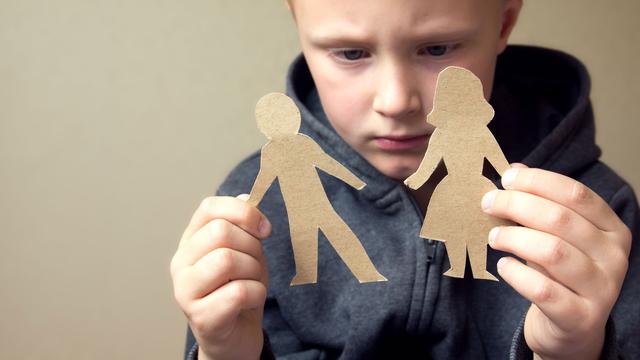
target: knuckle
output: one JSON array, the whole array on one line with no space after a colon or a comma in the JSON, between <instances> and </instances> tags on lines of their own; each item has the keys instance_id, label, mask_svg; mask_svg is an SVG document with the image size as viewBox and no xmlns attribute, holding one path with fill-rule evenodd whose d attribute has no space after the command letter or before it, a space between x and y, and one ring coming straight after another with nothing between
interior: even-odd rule
<instances>
[{"instance_id":1,"label":"knuckle","mask_svg":"<svg viewBox=\"0 0 640 360\"><path fill-rule=\"evenodd\" d=\"M170 275L175 282L177 274L179 270L180 266L178 258L178 253L177 253L175 255L174 253L169 265Z\"/></svg>"},{"instance_id":2,"label":"knuckle","mask_svg":"<svg viewBox=\"0 0 640 360\"><path fill-rule=\"evenodd\" d=\"M211 197L207 197L202 200L199 206L199 208L206 212L213 206L214 198L215 197L209 196Z\"/></svg>"},{"instance_id":3,"label":"knuckle","mask_svg":"<svg viewBox=\"0 0 640 360\"><path fill-rule=\"evenodd\" d=\"M176 302L182 310L186 313L188 312L188 304L190 303L190 299L188 298L186 289L184 289L184 283L179 279L174 281L173 292L174 298Z\"/></svg>"},{"instance_id":4,"label":"knuckle","mask_svg":"<svg viewBox=\"0 0 640 360\"><path fill-rule=\"evenodd\" d=\"M184 304L183 297L183 292L180 291L178 285L174 283L173 290L173 295L175 300L182 309L183 307L183 302Z\"/></svg>"},{"instance_id":5,"label":"knuckle","mask_svg":"<svg viewBox=\"0 0 640 360\"><path fill-rule=\"evenodd\" d=\"M495 237L494 242L494 246L506 246L511 247L514 243L510 240L515 238L518 230L511 226L500 226Z\"/></svg>"},{"instance_id":6,"label":"knuckle","mask_svg":"<svg viewBox=\"0 0 640 360\"><path fill-rule=\"evenodd\" d=\"M247 300L249 296L249 290L245 283L238 281L233 282L229 283L230 288L229 289L229 300L234 304L244 304Z\"/></svg>"},{"instance_id":7,"label":"knuckle","mask_svg":"<svg viewBox=\"0 0 640 360\"><path fill-rule=\"evenodd\" d=\"M629 255L631 247L632 239L632 234L629 228L624 224L623 224L620 236L622 246L623 246L625 258Z\"/></svg>"},{"instance_id":8,"label":"knuckle","mask_svg":"<svg viewBox=\"0 0 640 360\"><path fill-rule=\"evenodd\" d=\"M213 262L217 270L216 272L226 276L231 272L234 266L235 260L233 253L230 249L222 248L216 250L214 254L214 258Z\"/></svg>"},{"instance_id":9,"label":"knuckle","mask_svg":"<svg viewBox=\"0 0 640 360\"><path fill-rule=\"evenodd\" d=\"M193 312L187 315L191 329L197 334L202 334L207 333L209 328L212 325L207 321L207 317L203 313L199 312Z\"/></svg>"},{"instance_id":10,"label":"knuckle","mask_svg":"<svg viewBox=\"0 0 640 360\"><path fill-rule=\"evenodd\" d=\"M496 204L501 204L501 206L504 210L505 211L511 213L515 211L516 209L516 202L514 198L514 196L512 192L507 190L508 191L499 191L496 195Z\"/></svg>"},{"instance_id":11,"label":"knuckle","mask_svg":"<svg viewBox=\"0 0 640 360\"><path fill-rule=\"evenodd\" d=\"M552 300L553 293L552 289L552 285L549 280L542 280L540 284L534 289L532 297L534 303L546 303Z\"/></svg>"},{"instance_id":12,"label":"knuckle","mask_svg":"<svg viewBox=\"0 0 640 360\"><path fill-rule=\"evenodd\" d=\"M619 265L619 267L623 267L625 271L626 270L628 266L628 255L625 250L618 248L616 248L616 249L612 251L612 255L611 256L614 263Z\"/></svg>"},{"instance_id":13,"label":"knuckle","mask_svg":"<svg viewBox=\"0 0 640 360\"><path fill-rule=\"evenodd\" d=\"M612 282L616 284L620 283L620 286L625 277L629 266L629 259L627 254L623 251L615 251L612 256L612 260L615 265L614 278Z\"/></svg>"},{"instance_id":14,"label":"knuckle","mask_svg":"<svg viewBox=\"0 0 640 360\"><path fill-rule=\"evenodd\" d=\"M536 186L538 176L537 174L537 170L533 169L521 169L520 171L526 175L522 176L523 180L524 189L529 190L534 189Z\"/></svg>"},{"instance_id":15,"label":"knuckle","mask_svg":"<svg viewBox=\"0 0 640 360\"><path fill-rule=\"evenodd\" d=\"M581 205L587 203L590 199L591 193L588 187L583 184L579 182L575 181L573 184L572 189L570 196L570 200L572 204L577 205Z\"/></svg>"},{"instance_id":16,"label":"knuckle","mask_svg":"<svg viewBox=\"0 0 640 360\"><path fill-rule=\"evenodd\" d=\"M547 217L547 223L550 228L555 229L562 228L566 226L570 221L570 214L567 210L557 207L549 210Z\"/></svg>"},{"instance_id":17,"label":"knuckle","mask_svg":"<svg viewBox=\"0 0 640 360\"><path fill-rule=\"evenodd\" d=\"M219 241L228 237L232 230L232 225L227 221L223 219L214 219L207 225L209 232L211 236L213 241Z\"/></svg>"},{"instance_id":18,"label":"knuckle","mask_svg":"<svg viewBox=\"0 0 640 360\"><path fill-rule=\"evenodd\" d=\"M216 313L218 309L207 304L199 303L201 304L194 304L188 313L185 313L188 319L190 328L195 334L204 335L209 338L214 337L221 332L225 325L226 324L220 322L220 320L216 318Z\"/></svg>"},{"instance_id":19,"label":"knuckle","mask_svg":"<svg viewBox=\"0 0 640 360\"><path fill-rule=\"evenodd\" d=\"M614 305L619 295L621 289L622 283L621 278L619 282L618 279L612 279L611 281L607 282L603 288L603 290L599 299L605 304L609 307Z\"/></svg>"},{"instance_id":20,"label":"knuckle","mask_svg":"<svg viewBox=\"0 0 640 360\"><path fill-rule=\"evenodd\" d=\"M267 289L265 285L261 283L254 289L255 298L259 300L259 302L264 304L265 300L266 302L267 294Z\"/></svg>"},{"instance_id":21,"label":"knuckle","mask_svg":"<svg viewBox=\"0 0 640 360\"><path fill-rule=\"evenodd\" d=\"M543 264L548 266L551 265L556 265L562 261L566 255L567 249L565 245L561 239L553 237L550 244L545 249L543 253L542 260Z\"/></svg>"},{"instance_id":22,"label":"knuckle","mask_svg":"<svg viewBox=\"0 0 640 360\"><path fill-rule=\"evenodd\" d=\"M585 299L577 303L576 306L577 310L581 316L580 317L580 321L576 322L575 332L580 333L588 332L595 328L599 326L602 311L599 307Z\"/></svg>"},{"instance_id":23,"label":"knuckle","mask_svg":"<svg viewBox=\"0 0 640 360\"><path fill-rule=\"evenodd\" d=\"M251 224L249 225L253 228L251 229L257 229L259 220L257 220L257 216L255 216L254 210L249 206L246 204L242 204L242 205L239 210L239 214L241 221L245 224Z\"/></svg>"}]
</instances>

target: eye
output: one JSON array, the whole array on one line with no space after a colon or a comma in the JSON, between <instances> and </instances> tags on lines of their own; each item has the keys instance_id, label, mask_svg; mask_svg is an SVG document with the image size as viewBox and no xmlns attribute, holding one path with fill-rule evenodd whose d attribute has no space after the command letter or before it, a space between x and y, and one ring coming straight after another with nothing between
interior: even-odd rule
<instances>
[{"instance_id":1,"label":"eye","mask_svg":"<svg viewBox=\"0 0 640 360\"><path fill-rule=\"evenodd\" d=\"M441 44L437 45L433 45L424 47L419 51L420 55L425 55L427 54L431 56L437 57L442 56L446 54L452 50L453 48L454 47L450 45Z\"/></svg>"},{"instance_id":2,"label":"eye","mask_svg":"<svg viewBox=\"0 0 640 360\"><path fill-rule=\"evenodd\" d=\"M366 50L358 49L340 49L342 50L338 50L334 51L334 55L340 59L343 60L352 61L356 61L370 56L369 55Z\"/></svg>"}]
</instances>

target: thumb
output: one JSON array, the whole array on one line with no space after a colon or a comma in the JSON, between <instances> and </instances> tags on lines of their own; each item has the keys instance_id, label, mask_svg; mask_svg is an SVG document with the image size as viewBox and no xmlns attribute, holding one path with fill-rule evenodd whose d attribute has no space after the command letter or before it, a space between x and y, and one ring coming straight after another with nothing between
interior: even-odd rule
<instances>
[{"instance_id":1,"label":"thumb","mask_svg":"<svg viewBox=\"0 0 640 360\"><path fill-rule=\"evenodd\" d=\"M514 168L529 168L528 166L522 163L520 163L514 162L516 163L511 163L510 166Z\"/></svg>"}]
</instances>

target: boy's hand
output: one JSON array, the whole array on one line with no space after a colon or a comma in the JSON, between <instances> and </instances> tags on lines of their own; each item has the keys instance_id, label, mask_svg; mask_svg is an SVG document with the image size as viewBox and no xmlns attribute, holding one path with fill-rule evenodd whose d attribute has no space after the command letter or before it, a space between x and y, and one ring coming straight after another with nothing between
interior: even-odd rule
<instances>
[{"instance_id":1,"label":"boy's hand","mask_svg":"<svg viewBox=\"0 0 640 360\"><path fill-rule=\"evenodd\" d=\"M262 213L239 198L223 197L212 197L204 200L195 212L180 241L179 247L171 261L171 272L176 300L188 318L189 324L199 345L200 359L258 359L263 343L262 320L268 282L267 269L260 240L270 234L271 225Z\"/></svg>"},{"instance_id":2,"label":"boy's hand","mask_svg":"<svg viewBox=\"0 0 640 360\"><path fill-rule=\"evenodd\" d=\"M630 231L610 208L605 201L584 185L568 177L544 170L521 167L508 170L501 179L505 191L496 190L488 193L483 197L482 208L489 214L514 221L524 226L507 226L493 229L488 237L491 248L510 252L527 261L526 265L512 258L501 258L498 263L498 272L515 290L533 303L526 316L524 332L527 344L537 355L547 358L597 359L602 349L606 322L619 293L627 270L631 239Z\"/></svg>"}]
</instances>

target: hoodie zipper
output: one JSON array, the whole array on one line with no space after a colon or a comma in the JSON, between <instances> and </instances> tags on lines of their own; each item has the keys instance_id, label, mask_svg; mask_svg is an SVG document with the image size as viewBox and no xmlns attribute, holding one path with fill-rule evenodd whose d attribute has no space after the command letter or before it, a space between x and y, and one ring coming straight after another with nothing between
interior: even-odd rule
<instances>
[{"instance_id":1,"label":"hoodie zipper","mask_svg":"<svg viewBox=\"0 0 640 360\"><path fill-rule=\"evenodd\" d=\"M424 274L424 288L422 292L420 301L421 305L418 314L417 323L414 329L420 334L423 326L422 323L425 316L425 311L430 312L430 309L425 309L428 293L429 284L428 283L428 279L431 266L434 261L436 255L438 242L431 239L423 239L422 244L425 248L426 258ZM405 188L405 193L408 197L415 211L419 218L419 224L423 225L425 215L419 206L417 202L410 192Z\"/></svg>"}]
</instances>

